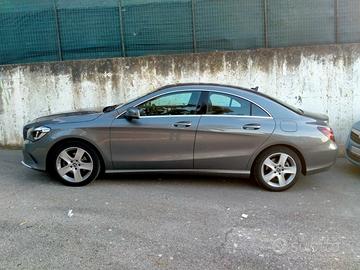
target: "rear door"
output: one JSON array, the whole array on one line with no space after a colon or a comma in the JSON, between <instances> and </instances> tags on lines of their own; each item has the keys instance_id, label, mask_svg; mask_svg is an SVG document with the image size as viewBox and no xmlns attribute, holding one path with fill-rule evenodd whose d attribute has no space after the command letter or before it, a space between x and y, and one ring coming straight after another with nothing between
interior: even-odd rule
<instances>
[{"instance_id":1,"label":"rear door","mask_svg":"<svg viewBox=\"0 0 360 270\"><path fill-rule=\"evenodd\" d=\"M194 155L194 169L227 170L233 170L242 171L246 170L248 162L255 150L259 148L272 133L275 127L275 122L271 116L258 106L250 101L240 97L218 92L204 92L205 98L207 105L206 114L202 115L198 127L195 144Z\"/></svg>"}]
</instances>

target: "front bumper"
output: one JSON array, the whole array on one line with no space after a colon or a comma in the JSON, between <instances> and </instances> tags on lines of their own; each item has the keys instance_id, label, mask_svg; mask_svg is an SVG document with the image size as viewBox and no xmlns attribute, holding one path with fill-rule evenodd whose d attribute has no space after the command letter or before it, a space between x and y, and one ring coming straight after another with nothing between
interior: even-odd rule
<instances>
[{"instance_id":1,"label":"front bumper","mask_svg":"<svg viewBox=\"0 0 360 270\"><path fill-rule=\"evenodd\" d=\"M32 167L31 166L27 164L22 160L21 163L22 165L30 169L32 169Z\"/></svg>"},{"instance_id":2,"label":"front bumper","mask_svg":"<svg viewBox=\"0 0 360 270\"><path fill-rule=\"evenodd\" d=\"M27 140L24 141L23 152L23 159L21 163L26 167L29 168L37 170L44 171L46 170L46 161L47 149L41 146L43 145L36 142L31 142Z\"/></svg>"}]
</instances>

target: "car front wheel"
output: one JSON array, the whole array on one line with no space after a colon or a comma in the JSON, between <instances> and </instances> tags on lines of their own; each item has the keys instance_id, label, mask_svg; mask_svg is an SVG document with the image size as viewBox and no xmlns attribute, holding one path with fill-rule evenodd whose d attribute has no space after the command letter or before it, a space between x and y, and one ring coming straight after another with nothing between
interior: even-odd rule
<instances>
[{"instance_id":1,"label":"car front wheel","mask_svg":"<svg viewBox=\"0 0 360 270\"><path fill-rule=\"evenodd\" d=\"M100 172L100 161L98 156L96 152L90 147L83 143L77 142L73 143L67 143L57 148L54 154L53 163L53 170L58 178L63 184L71 186L83 186L88 184L97 178Z\"/></svg>"},{"instance_id":2,"label":"car front wheel","mask_svg":"<svg viewBox=\"0 0 360 270\"><path fill-rule=\"evenodd\" d=\"M256 180L261 186L268 190L275 191L281 191L285 190L289 188L295 184L301 171L301 163L299 158L297 154L292 150L286 147L273 147L263 152L256 160L253 173Z\"/></svg>"}]
</instances>

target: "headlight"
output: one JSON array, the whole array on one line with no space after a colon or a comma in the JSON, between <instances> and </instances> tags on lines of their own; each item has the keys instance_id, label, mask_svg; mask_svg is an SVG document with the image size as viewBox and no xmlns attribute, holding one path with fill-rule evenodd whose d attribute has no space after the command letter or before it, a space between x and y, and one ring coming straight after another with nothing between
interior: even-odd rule
<instances>
[{"instance_id":1,"label":"headlight","mask_svg":"<svg viewBox=\"0 0 360 270\"><path fill-rule=\"evenodd\" d=\"M32 128L30 128L27 132L27 139L31 141L36 141L40 139L46 135L46 134L50 132L51 129L47 127L41 126L40 127Z\"/></svg>"}]
</instances>

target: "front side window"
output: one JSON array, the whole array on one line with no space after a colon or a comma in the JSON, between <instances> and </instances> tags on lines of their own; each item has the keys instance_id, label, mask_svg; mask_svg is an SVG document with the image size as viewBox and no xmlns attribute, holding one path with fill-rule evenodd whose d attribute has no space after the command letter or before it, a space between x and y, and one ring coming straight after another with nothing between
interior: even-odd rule
<instances>
[{"instance_id":1,"label":"front side window","mask_svg":"<svg viewBox=\"0 0 360 270\"><path fill-rule=\"evenodd\" d=\"M153 99L142 104L138 106L141 116L150 116L173 115L191 115L196 114L196 112L201 92L197 91L189 92L182 92L167 94Z\"/></svg>"},{"instance_id":2,"label":"front side window","mask_svg":"<svg viewBox=\"0 0 360 270\"><path fill-rule=\"evenodd\" d=\"M214 93L209 93L208 103L207 110L207 114L220 115L228 115L251 116L263 116L265 117L270 116L266 112L256 105L247 100L237 97L224 94Z\"/></svg>"}]
</instances>

